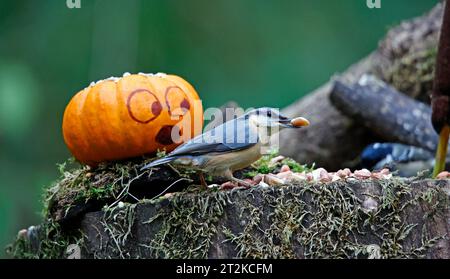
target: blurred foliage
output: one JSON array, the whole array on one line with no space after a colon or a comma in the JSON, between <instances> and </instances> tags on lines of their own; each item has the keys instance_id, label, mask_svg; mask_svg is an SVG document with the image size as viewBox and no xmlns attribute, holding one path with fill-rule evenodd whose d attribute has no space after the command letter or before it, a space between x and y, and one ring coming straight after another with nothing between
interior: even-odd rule
<instances>
[{"instance_id":1,"label":"blurred foliage","mask_svg":"<svg viewBox=\"0 0 450 279\"><path fill-rule=\"evenodd\" d=\"M56 163L64 161L69 155L61 135L61 121L65 106L73 95L93 81L127 72L164 72L178 74L192 83L202 97L205 107L218 106L232 99L245 107L267 106L284 107L326 81L335 73L343 70L373 50L388 28L404 19L419 15L431 8L439 0L382 0L382 10L367 9L365 0L332 1L326 0L294 0L290 1L230 0L211 1L207 0L81 0L82 9L67 9L65 0L42 1L28 0L17 1L3 0L0 4L0 248L13 239L16 232L20 229L39 222L40 198L43 187L58 177Z\"/></svg>"}]
</instances>

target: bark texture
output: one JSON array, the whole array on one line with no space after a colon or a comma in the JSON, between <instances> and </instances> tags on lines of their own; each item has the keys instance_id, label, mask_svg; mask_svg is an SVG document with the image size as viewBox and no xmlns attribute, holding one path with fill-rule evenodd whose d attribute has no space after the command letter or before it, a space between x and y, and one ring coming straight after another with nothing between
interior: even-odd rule
<instances>
[{"instance_id":1,"label":"bark texture","mask_svg":"<svg viewBox=\"0 0 450 279\"><path fill-rule=\"evenodd\" d=\"M345 115L355 120L355 122L365 127L384 140L390 142L396 142L420 147L429 151L434 152L437 147L438 136L434 130L431 121L431 108L427 105L399 92L385 83L372 76L364 75L358 83L351 86L346 85L339 81L336 81L330 96L332 103Z\"/></svg>"},{"instance_id":2,"label":"bark texture","mask_svg":"<svg viewBox=\"0 0 450 279\"><path fill-rule=\"evenodd\" d=\"M85 168L66 174L57 185L49 190L48 197L47 219L41 225L20 231L17 241L8 249L13 256L31 258L54 258L67 257L67 247L74 243L81 247L83 258L349 258L450 258L450 208L449 203L450 181L421 179L353 180L326 183L305 183L272 187L256 187L249 190L213 191L200 191L195 187L169 197L145 200L164 190L176 180L182 178L181 187L193 184L185 175L171 169L161 169L161 175L145 176L139 173L141 163L119 164L95 171ZM339 80L341 93L352 86L365 74L372 74L391 85L399 91L422 102L429 103L438 40L443 11L443 4L438 4L430 13L414 20L406 21L391 30L373 53L309 95L283 110L289 116L303 115L313 123L308 129L290 130L281 138L281 152L301 163L314 163L331 171L341 168L356 157L368 143L393 136L387 131L374 135L369 127L346 115L333 105L330 96L335 80ZM90 200L98 201L92 204L85 202Z\"/></svg>"},{"instance_id":3,"label":"bark texture","mask_svg":"<svg viewBox=\"0 0 450 279\"><path fill-rule=\"evenodd\" d=\"M448 237L450 230L450 208L448 202L450 187L449 181L424 180L410 181L395 179L381 181L371 180L316 184L289 185L272 188L257 187L251 190L239 190L180 195L156 202L141 202L106 211L87 213L81 223L81 230L85 236L83 257L94 258L303 258L450 258L450 243Z\"/></svg>"},{"instance_id":4,"label":"bark texture","mask_svg":"<svg viewBox=\"0 0 450 279\"><path fill-rule=\"evenodd\" d=\"M374 52L354 65L331 81L305 97L284 109L284 113L291 116L301 115L309 119L312 124L306 129L286 131L284 135L280 140L281 153L303 163L315 163L330 170L334 170L347 166L346 162L352 161L368 143L384 139L374 136L366 127L362 127L352 119L344 115L332 105L329 99L333 81L337 79L346 84L356 83L365 74L372 74L392 85L401 92L421 101L429 103L429 96L432 90L434 66L439 35L443 14L443 4L438 4L432 11L421 17L403 22L398 26L390 30Z\"/></svg>"}]
</instances>

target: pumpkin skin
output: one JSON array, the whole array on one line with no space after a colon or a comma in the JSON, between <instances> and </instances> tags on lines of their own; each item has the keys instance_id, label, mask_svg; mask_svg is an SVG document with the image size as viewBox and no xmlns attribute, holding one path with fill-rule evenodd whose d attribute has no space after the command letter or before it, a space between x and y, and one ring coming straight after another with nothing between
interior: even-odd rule
<instances>
[{"instance_id":1,"label":"pumpkin skin","mask_svg":"<svg viewBox=\"0 0 450 279\"><path fill-rule=\"evenodd\" d=\"M62 126L64 141L75 158L82 163L94 166L101 162L118 160L150 154L154 154L158 150L171 151L183 142L201 133L203 125L203 111L201 102L195 89L185 80L175 75L157 74L138 74L134 75L124 74L123 78L112 78L94 83L74 96L65 109ZM175 135L180 134L182 138L173 140L171 136L172 130Z\"/></svg>"}]
</instances>

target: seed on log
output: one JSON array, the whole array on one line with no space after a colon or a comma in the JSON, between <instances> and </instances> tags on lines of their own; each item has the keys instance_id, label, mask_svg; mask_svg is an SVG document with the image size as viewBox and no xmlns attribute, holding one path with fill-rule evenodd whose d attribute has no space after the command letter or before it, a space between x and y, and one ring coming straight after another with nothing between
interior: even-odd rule
<instances>
[{"instance_id":1,"label":"seed on log","mask_svg":"<svg viewBox=\"0 0 450 279\"><path fill-rule=\"evenodd\" d=\"M379 172L373 172L371 176L372 178L379 179L384 179L385 175Z\"/></svg>"},{"instance_id":2,"label":"seed on log","mask_svg":"<svg viewBox=\"0 0 450 279\"><path fill-rule=\"evenodd\" d=\"M332 182L334 182L342 179L340 176L335 173L335 174L332 175Z\"/></svg>"},{"instance_id":3,"label":"seed on log","mask_svg":"<svg viewBox=\"0 0 450 279\"><path fill-rule=\"evenodd\" d=\"M436 179L440 180L445 179L449 179L450 177L450 172L446 171L442 171L444 172L439 173L436 178Z\"/></svg>"},{"instance_id":4,"label":"seed on log","mask_svg":"<svg viewBox=\"0 0 450 279\"><path fill-rule=\"evenodd\" d=\"M257 174L257 175L253 177L253 179L254 183L259 184L262 180L263 182L264 176L264 174Z\"/></svg>"},{"instance_id":5,"label":"seed on log","mask_svg":"<svg viewBox=\"0 0 450 279\"><path fill-rule=\"evenodd\" d=\"M230 190L236 188L234 187L238 187L235 184L230 181L226 182L222 184L221 183L220 189L223 190Z\"/></svg>"},{"instance_id":6,"label":"seed on log","mask_svg":"<svg viewBox=\"0 0 450 279\"><path fill-rule=\"evenodd\" d=\"M271 186L282 185L284 184L284 180L279 178L276 176L272 174L268 174L264 176L264 182Z\"/></svg>"},{"instance_id":7,"label":"seed on log","mask_svg":"<svg viewBox=\"0 0 450 279\"><path fill-rule=\"evenodd\" d=\"M287 165L283 165L280 170L280 173L286 172L290 171L290 167Z\"/></svg>"},{"instance_id":8,"label":"seed on log","mask_svg":"<svg viewBox=\"0 0 450 279\"><path fill-rule=\"evenodd\" d=\"M257 183L253 180L248 178L243 180L245 181L243 182L246 182L252 185L256 185ZM243 186L244 186L246 185L241 185ZM242 184L238 184L240 185Z\"/></svg>"},{"instance_id":9,"label":"seed on log","mask_svg":"<svg viewBox=\"0 0 450 279\"><path fill-rule=\"evenodd\" d=\"M291 181L294 182L298 182L307 180L307 177L305 173L292 173L291 176Z\"/></svg>"},{"instance_id":10,"label":"seed on log","mask_svg":"<svg viewBox=\"0 0 450 279\"><path fill-rule=\"evenodd\" d=\"M290 171L284 171L286 172L281 172L277 174L276 173L276 177L277 177L284 180L288 180L291 176L292 172Z\"/></svg>"},{"instance_id":11,"label":"seed on log","mask_svg":"<svg viewBox=\"0 0 450 279\"><path fill-rule=\"evenodd\" d=\"M325 182L329 182L332 180L332 176L323 168L318 168L320 169L317 169L312 172L313 178L316 181Z\"/></svg>"},{"instance_id":12,"label":"seed on log","mask_svg":"<svg viewBox=\"0 0 450 279\"><path fill-rule=\"evenodd\" d=\"M270 160L270 165L275 165L280 162L284 160L285 158L284 156L280 155L276 157L275 157Z\"/></svg>"},{"instance_id":13,"label":"seed on log","mask_svg":"<svg viewBox=\"0 0 450 279\"><path fill-rule=\"evenodd\" d=\"M361 169L363 170L357 170L354 172L354 176L357 178L363 179L367 179L371 177L372 175L372 174L369 170L365 169Z\"/></svg>"}]
</instances>

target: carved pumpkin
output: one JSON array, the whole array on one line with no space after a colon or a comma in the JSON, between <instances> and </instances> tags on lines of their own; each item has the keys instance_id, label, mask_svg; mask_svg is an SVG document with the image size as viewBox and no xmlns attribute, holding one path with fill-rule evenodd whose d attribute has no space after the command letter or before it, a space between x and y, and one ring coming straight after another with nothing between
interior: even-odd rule
<instances>
[{"instance_id":1,"label":"carved pumpkin","mask_svg":"<svg viewBox=\"0 0 450 279\"><path fill-rule=\"evenodd\" d=\"M76 159L83 163L94 166L101 162L117 160L155 153L158 149L170 151L183 142L197 135L202 131L203 119L203 112L201 102L194 88L187 82L178 76L161 74L139 74L135 75L126 74L121 78L112 78L94 83L74 96L66 108L63 120L63 134L65 142ZM177 138L172 135L181 136Z\"/></svg>"}]
</instances>

